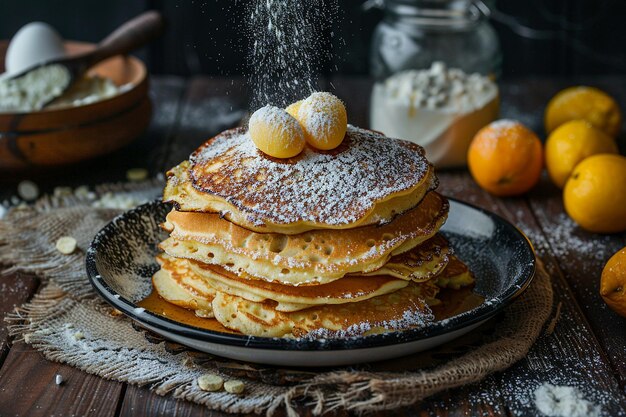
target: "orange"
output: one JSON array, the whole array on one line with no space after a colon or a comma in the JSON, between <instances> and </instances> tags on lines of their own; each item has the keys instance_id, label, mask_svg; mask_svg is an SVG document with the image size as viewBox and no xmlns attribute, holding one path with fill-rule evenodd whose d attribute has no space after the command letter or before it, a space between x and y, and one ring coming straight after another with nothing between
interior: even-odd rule
<instances>
[{"instance_id":1,"label":"orange","mask_svg":"<svg viewBox=\"0 0 626 417\"><path fill-rule=\"evenodd\" d=\"M468 164L470 172L474 179L482 188L495 195L502 196L518 195L527 192L539 181L543 165L543 152L540 140L534 133L519 122L507 120L501 120L492 123L480 130L472 140L468 153Z\"/></svg>"},{"instance_id":2,"label":"orange","mask_svg":"<svg viewBox=\"0 0 626 417\"><path fill-rule=\"evenodd\" d=\"M563 124L551 133L546 142L545 147L545 152L546 166L549 174L552 180L559 188L563 188L575 166L585 158L595 154L609 153L618 154L618 149L614 139L602 131L594 127L588 122L584 120L573 120Z\"/></svg>"},{"instance_id":3,"label":"orange","mask_svg":"<svg viewBox=\"0 0 626 417\"><path fill-rule=\"evenodd\" d=\"M600 284L600 294L609 307L622 316L626 317L626 246L613 255L606 264L602 272Z\"/></svg>"},{"instance_id":4,"label":"orange","mask_svg":"<svg viewBox=\"0 0 626 417\"><path fill-rule=\"evenodd\" d=\"M589 231L599 233L614 233L626 230L626 157L610 154L602 154L589 157L585 159L575 167L565 186L563 195L565 210L571 218L583 228Z\"/></svg>"},{"instance_id":5,"label":"orange","mask_svg":"<svg viewBox=\"0 0 626 417\"><path fill-rule=\"evenodd\" d=\"M559 126L568 121L578 119L583 119L589 122L595 127L605 132L612 137L617 137L621 129L622 118L620 108L614 99L600 89L584 86L577 86L564 89L552 98L546 109L544 118L546 133L550 133Z\"/></svg>"}]
</instances>

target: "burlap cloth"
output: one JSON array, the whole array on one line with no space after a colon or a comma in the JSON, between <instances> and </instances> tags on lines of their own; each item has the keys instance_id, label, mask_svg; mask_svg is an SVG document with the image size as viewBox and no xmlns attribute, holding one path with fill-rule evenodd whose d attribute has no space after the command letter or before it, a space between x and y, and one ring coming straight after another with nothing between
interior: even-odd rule
<instances>
[{"instance_id":1,"label":"burlap cloth","mask_svg":"<svg viewBox=\"0 0 626 417\"><path fill-rule=\"evenodd\" d=\"M271 413L284 406L289 416L297 415L296 406L312 407L313 415L342 408L358 412L392 409L413 404L440 391L479 381L494 372L503 370L524 357L541 332L552 308L553 294L549 276L541 264L530 288L498 317L458 340L430 351L394 361L352 367L315 371L267 367L236 362L204 354L170 343L134 327L130 319L119 315L93 292L84 269L84 254L94 234L121 210L93 208L89 199L72 197L56 198L44 197L33 207L10 210L0 222L0 264L5 265L5 272L23 272L37 275L43 281L40 289L33 299L7 318L11 334L31 345L50 360L66 363L101 377L149 387L155 393L192 401L213 409L236 413ZM227 379L236 377L245 381L246 389L243 395L203 392L197 387L196 378L207 371L221 374ZM152 183L129 187L125 185L102 187L97 191L124 190L147 200L159 195L162 184ZM64 235L76 237L80 250L71 255L62 255L55 248L56 239Z\"/></svg>"}]
</instances>

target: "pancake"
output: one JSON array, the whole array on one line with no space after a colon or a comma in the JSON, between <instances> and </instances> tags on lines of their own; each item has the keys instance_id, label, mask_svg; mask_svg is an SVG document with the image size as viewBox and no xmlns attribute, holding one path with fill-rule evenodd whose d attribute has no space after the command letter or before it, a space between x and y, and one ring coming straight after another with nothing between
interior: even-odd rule
<instances>
[{"instance_id":1,"label":"pancake","mask_svg":"<svg viewBox=\"0 0 626 417\"><path fill-rule=\"evenodd\" d=\"M210 286L203 280L193 273L186 260L173 258L165 254L161 254L156 258L161 267L155 274L152 279L153 287L162 298L173 304L196 311L196 314L203 317L213 317L212 304L211 304L216 292L214 288Z\"/></svg>"},{"instance_id":2,"label":"pancake","mask_svg":"<svg viewBox=\"0 0 626 417\"><path fill-rule=\"evenodd\" d=\"M216 318L223 326L247 335L271 337L309 337L314 338L349 337L403 330L422 326L433 321L434 317L426 301L434 298L438 291L438 287L429 282L420 284L412 283L397 291L354 303L318 306L295 312L283 312L277 311L273 302L253 302L234 295L218 292L213 302L213 310Z\"/></svg>"},{"instance_id":3,"label":"pancake","mask_svg":"<svg viewBox=\"0 0 626 417\"><path fill-rule=\"evenodd\" d=\"M252 278L246 275L240 276L228 271L220 266L203 264L196 261L189 261L190 269L218 291L237 296L253 302L273 301L278 304L274 307L278 311L287 312L296 311L318 305L354 303L396 291L407 286L408 281L387 276L358 277L354 276L345 277L327 284L294 287Z\"/></svg>"},{"instance_id":4,"label":"pancake","mask_svg":"<svg viewBox=\"0 0 626 417\"><path fill-rule=\"evenodd\" d=\"M243 128L226 131L209 140L191 155L190 159L169 171L163 201L174 203L181 211L221 213L228 220L250 230L265 233L297 234L316 229L345 229L388 222L395 216L416 206L428 191L436 188L437 182L432 165L425 159L423 148L411 142L388 138L379 133L349 126L343 144L333 151L319 151L308 147L297 157L282 160L270 158L258 150Z\"/></svg>"},{"instance_id":5,"label":"pancake","mask_svg":"<svg viewBox=\"0 0 626 417\"><path fill-rule=\"evenodd\" d=\"M174 210L168 214L164 228L170 232L170 237L160 244L161 249L172 256L193 259L204 263L222 265L234 272L242 271L255 277L291 285L298 285L310 283L327 283L351 273L369 272L379 269L394 255L408 251L432 237L446 220L449 205L445 198L434 192L429 192L418 206L395 218L392 222L379 226L369 226L345 230L318 230L296 235L261 234L239 227L215 214L178 212Z\"/></svg>"},{"instance_id":6,"label":"pancake","mask_svg":"<svg viewBox=\"0 0 626 417\"><path fill-rule=\"evenodd\" d=\"M379 269L362 275L368 276L377 275L384 275L417 282L424 282L440 274L448 264L452 251L446 239L441 234L437 234L415 248L401 254L393 256L385 265Z\"/></svg>"},{"instance_id":7,"label":"pancake","mask_svg":"<svg viewBox=\"0 0 626 417\"><path fill-rule=\"evenodd\" d=\"M439 275L434 280L435 284L441 288L449 288L457 290L461 288L470 286L475 283L475 279L468 266L455 256L449 256L449 261L447 265Z\"/></svg>"}]
</instances>

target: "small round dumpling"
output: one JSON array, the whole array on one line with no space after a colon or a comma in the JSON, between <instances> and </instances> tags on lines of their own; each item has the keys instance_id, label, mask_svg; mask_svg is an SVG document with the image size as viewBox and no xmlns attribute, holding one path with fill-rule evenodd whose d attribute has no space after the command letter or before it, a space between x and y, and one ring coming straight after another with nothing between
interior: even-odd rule
<instances>
[{"instance_id":1,"label":"small round dumpling","mask_svg":"<svg viewBox=\"0 0 626 417\"><path fill-rule=\"evenodd\" d=\"M289 158L298 155L303 149L305 145L305 136L303 130L298 121L283 109L273 106L267 105L254 112L249 121L249 134L252 140L259 150L270 156L278 158Z\"/></svg>"},{"instance_id":2,"label":"small round dumpling","mask_svg":"<svg viewBox=\"0 0 626 417\"><path fill-rule=\"evenodd\" d=\"M339 146L342 142L345 136L347 129L347 113L343 102L335 96L326 92L318 92L311 95L299 105L297 118L301 125L305 133L306 141L312 146L321 150L330 150ZM297 106L299 103L295 103L291 106Z\"/></svg>"},{"instance_id":3,"label":"small round dumpling","mask_svg":"<svg viewBox=\"0 0 626 417\"><path fill-rule=\"evenodd\" d=\"M301 106L304 101L305 100L300 100L298 101L293 103L288 106L285 110L292 116L297 119L298 119L298 113Z\"/></svg>"}]
</instances>

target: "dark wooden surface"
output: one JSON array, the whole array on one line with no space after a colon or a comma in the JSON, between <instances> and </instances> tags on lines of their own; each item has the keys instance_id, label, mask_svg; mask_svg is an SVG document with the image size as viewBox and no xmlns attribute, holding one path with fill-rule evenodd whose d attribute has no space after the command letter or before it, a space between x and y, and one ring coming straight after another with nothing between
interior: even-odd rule
<instances>
[{"instance_id":1,"label":"dark wooden surface","mask_svg":"<svg viewBox=\"0 0 626 417\"><path fill-rule=\"evenodd\" d=\"M443 393L419 405L393 413L405 416L534 416L539 414L532 402L532 391L544 381L582 387L591 396L602 394L604 415L613 416L626 411L626 321L605 306L598 294L599 278L603 265L615 251L626 245L626 234L603 236L586 233L578 228L565 216L559 191L544 177L538 187L525 197L504 199L491 196L478 188L466 171L440 172L441 188L445 194L489 209L507 218L527 233L554 278L553 284L559 319L552 333L543 335L525 358L504 372L495 374L480 383ZM179 162L210 135L236 124L245 115L246 91L243 81L214 78L197 78L188 81L170 76L153 79L152 88L155 113L150 129L134 144L108 157L71 167L44 172L23 174L4 174L0 179L0 201L14 194L17 182L25 177L35 180L46 193L60 185L94 185L101 182L123 180L127 168L146 167L153 176ZM157 396L144 387L136 387L101 379L65 365L49 362L23 342L14 342L7 336L5 322L0 322L0 416L215 416L222 415L194 404ZM622 103L626 103L626 77L604 77L578 80L548 79L511 81L502 84L502 116L519 119L542 135L541 119L545 104L554 93L564 86L581 83L596 85L609 91ZM325 83L347 102L350 122L356 125L367 126L370 83L366 80L337 78ZM0 277L0 316L29 299L38 290L37 278L18 274ZM60 387L54 384L55 374L61 374L66 382Z\"/></svg>"}]
</instances>

